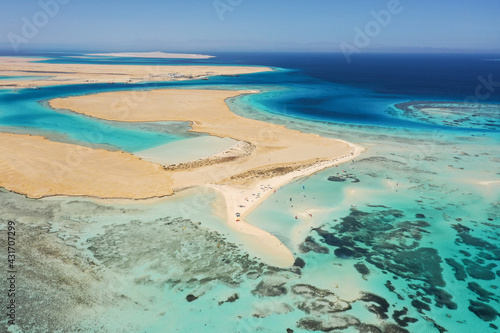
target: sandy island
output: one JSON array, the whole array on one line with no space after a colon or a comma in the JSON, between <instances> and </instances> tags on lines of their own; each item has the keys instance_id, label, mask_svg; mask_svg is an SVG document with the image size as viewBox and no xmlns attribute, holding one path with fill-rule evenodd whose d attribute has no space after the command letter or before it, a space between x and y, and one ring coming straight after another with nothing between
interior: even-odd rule
<instances>
[{"instance_id":1,"label":"sandy island","mask_svg":"<svg viewBox=\"0 0 500 333\"><path fill-rule=\"evenodd\" d=\"M87 54L87 56L97 56L120 57L130 57L151 58L156 58L179 59L205 59L214 58L214 56L197 54L168 53L159 51L152 52L130 52L108 53L99 53Z\"/></svg>"},{"instance_id":2,"label":"sandy island","mask_svg":"<svg viewBox=\"0 0 500 333\"><path fill-rule=\"evenodd\" d=\"M248 251L270 264L283 267L292 266L294 259L292 253L274 236L244 221L245 216L283 185L294 179L307 176L324 169L350 160L361 154L362 148L344 141L327 138L290 129L284 126L241 117L230 111L224 100L243 94L258 93L256 91L201 90L183 89L164 89L143 92L141 100L134 103L130 102L132 91L111 92L51 100L50 105L56 109L65 109L101 119L128 122L177 121L189 121L193 131L238 140L237 144L226 151L210 157L194 161L172 165L163 165L140 159L140 153L133 154L88 148L73 144L52 142L40 136L13 134L0 134L0 186L34 198L57 195L139 199L166 196L188 187L206 186L218 191L222 195L216 207L231 228L240 232L246 240ZM66 65L75 67L75 73L84 70L81 65ZM131 67L130 72L136 71L135 66L123 66L124 70ZM119 66L111 66L113 72L119 71ZM54 65L61 71L65 65ZM236 67L241 72L246 68Z\"/></svg>"},{"instance_id":3,"label":"sandy island","mask_svg":"<svg viewBox=\"0 0 500 333\"><path fill-rule=\"evenodd\" d=\"M26 80L4 79L0 80L0 89L34 88L43 86L58 85L100 83L129 83L182 80L201 78L219 75L233 75L272 71L272 69L265 67L241 66L219 66L201 65L177 66L173 65L161 66L129 65L57 64L34 62L47 59L20 57L0 57L0 76L14 77L19 76L26 76L41 77L37 80Z\"/></svg>"}]
</instances>

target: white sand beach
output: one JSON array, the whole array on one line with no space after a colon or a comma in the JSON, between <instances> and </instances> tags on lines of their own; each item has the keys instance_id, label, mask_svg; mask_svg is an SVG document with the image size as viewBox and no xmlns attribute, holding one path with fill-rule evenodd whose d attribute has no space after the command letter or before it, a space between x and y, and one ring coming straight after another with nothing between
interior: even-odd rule
<instances>
[{"instance_id":1,"label":"white sand beach","mask_svg":"<svg viewBox=\"0 0 500 333\"><path fill-rule=\"evenodd\" d=\"M95 53L87 54L87 56L98 56L121 57L130 57L151 58L157 58L180 59L205 59L214 58L214 56L198 54L169 53L158 51L152 52L128 52L106 53Z\"/></svg>"}]
</instances>

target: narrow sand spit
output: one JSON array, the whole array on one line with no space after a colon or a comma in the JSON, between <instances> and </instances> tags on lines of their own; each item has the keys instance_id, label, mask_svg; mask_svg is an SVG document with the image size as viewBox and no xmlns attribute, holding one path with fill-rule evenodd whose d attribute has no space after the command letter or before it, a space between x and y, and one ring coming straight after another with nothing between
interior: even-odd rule
<instances>
[{"instance_id":1,"label":"narrow sand spit","mask_svg":"<svg viewBox=\"0 0 500 333\"><path fill-rule=\"evenodd\" d=\"M179 59L207 59L215 57L213 56L197 54L172 53L169 53L158 51L152 52L129 52L107 53L101 53L87 54L87 56L97 56L120 57L128 57L149 58L156 58Z\"/></svg>"},{"instance_id":2,"label":"narrow sand spit","mask_svg":"<svg viewBox=\"0 0 500 333\"><path fill-rule=\"evenodd\" d=\"M31 88L51 85L85 84L105 83L109 84L118 83L132 83L158 81L186 80L210 76L247 74L251 73L272 71L269 67L235 66L216 66L204 65L174 66L116 65L94 64L58 64L34 62L47 59L39 58L15 57L0 57L0 76L40 76L39 80L26 80L4 79L0 81L0 89L6 89Z\"/></svg>"}]
</instances>

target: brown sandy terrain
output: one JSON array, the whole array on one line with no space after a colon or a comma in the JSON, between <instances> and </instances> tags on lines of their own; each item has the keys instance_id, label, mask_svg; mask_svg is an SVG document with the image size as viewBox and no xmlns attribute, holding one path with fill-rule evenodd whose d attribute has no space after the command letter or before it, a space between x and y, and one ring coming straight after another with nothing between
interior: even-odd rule
<instances>
[{"instance_id":1,"label":"brown sandy terrain","mask_svg":"<svg viewBox=\"0 0 500 333\"><path fill-rule=\"evenodd\" d=\"M144 161L131 154L122 152L113 152L101 149L93 149L71 144L53 142L39 136L0 133L0 186L4 187L15 192L24 194L34 198L56 195L89 196L108 198L143 198L173 194L171 186L172 182L167 172L159 165Z\"/></svg>"},{"instance_id":2,"label":"brown sandy terrain","mask_svg":"<svg viewBox=\"0 0 500 333\"><path fill-rule=\"evenodd\" d=\"M152 52L129 52L107 53L101 53L87 54L87 56L98 56L121 57L130 57L151 58L157 58L180 59L204 59L213 58L214 56L205 55L197 54L172 53L167 53L158 51Z\"/></svg>"}]
</instances>

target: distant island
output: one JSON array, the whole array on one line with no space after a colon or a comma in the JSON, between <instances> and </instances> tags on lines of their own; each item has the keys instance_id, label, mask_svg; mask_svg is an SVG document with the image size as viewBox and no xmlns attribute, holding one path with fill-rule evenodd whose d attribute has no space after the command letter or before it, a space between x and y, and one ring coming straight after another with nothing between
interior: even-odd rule
<instances>
[{"instance_id":1,"label":"distant island","mask_svg":"<svg viewBox=\"0 0 500 333\"><path fill-rule=\"evenodd\" d=\"M129 52L107 53L101 53L85 54L88 56L98 56L121 57L130 57L151 58L158 58L181 59L205 59L214 58L214 56L197 54L189 54L171 53L167 53L159 51L152 52Z\"/></svg>"}]
</instances>

